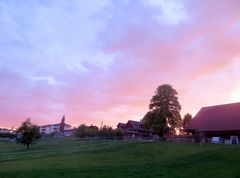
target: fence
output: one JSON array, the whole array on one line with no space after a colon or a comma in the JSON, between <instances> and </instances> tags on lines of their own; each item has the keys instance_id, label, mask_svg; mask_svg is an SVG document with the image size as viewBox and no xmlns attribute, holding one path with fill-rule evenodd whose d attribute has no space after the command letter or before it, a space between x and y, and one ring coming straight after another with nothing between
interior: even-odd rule
<instances>
[{"instance_id":1,"label":"fence","mask_svg":"<svg viewBox=\"0 0 240 178\"><path fill-rule=\"evenodd\" d=\"M140 140L145 141L153 141L158 139L159 138L155 136L145 137L134 137L128 136L114 137L110 137L106 136L104 137L91 137L79 138L79 140L84 141L109 141L107 140L112 141L121 141L119 140L124 141L135 141L139 140L142 141Z\"/></svg>"},{"instance_id":2,"label":"fence","mask_svg":"<svg viewBox=\"0 0 240 178\"><path fill-rule=\"evenodd\" d=\"M188 143L195 143L196 142L196 138L187 136L174 136L176 137L171 137L170 141L176 142L179 143L177 142Z\"/></svg>"}]
</instances>

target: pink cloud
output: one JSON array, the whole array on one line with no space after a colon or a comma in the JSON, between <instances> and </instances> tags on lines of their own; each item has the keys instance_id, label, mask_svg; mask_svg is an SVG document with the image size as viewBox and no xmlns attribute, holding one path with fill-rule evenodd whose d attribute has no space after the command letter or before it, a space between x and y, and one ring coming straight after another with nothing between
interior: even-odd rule
<instances>
[{"instance_id":1,"label":"pink cloud","mask_svg":"<svg viewBox=\"0 0 240 178\"><path fill-rule=\"evenodd\" d=\"M184 112L191 112L195 113L202 105L209 103L214 104L214 102L209 101L207 96L205 99L200 98L198 103L193 104L187 96L186 92L197 94L197 91L202 89L198 86L208 86L208 80L201 81L198 85L193 86L190 84L199 79L197 78L203 77L207 78L231 64L236 56L239 55L239 45L240 37L230 33L232 26L238 22L240 18L240 14L238 8L238 1L230 1L220 4L216 1L212 1L207 3L200 2L187 5L188 14L191 20L172 28L173 30L168 26L158 25L156 21L154 25L150 22L145 23L134 26L128 26L127 31L121 39L115 40L108 40L106 44L107 51L112 52L117 52L123 55L118 59L119 65L125 68L118 71L124 71L118 76L128 76L121 83L127 84L132 82L132 86L135 87L135 91L138 92L138 88L142 86L141 90L149 91L154 89L154 87L165 82L173 84L178 89L180 94L186 94L179 97L186 99L182 99ZM216 78L218 85L212 86L216 93L215 99L219 95L220 97L222 91L227 92L231 92L231 86L222 90L217 90L223 86L218 86L222 82L221 77ZM224 100L215 100L216 104L220 102L227 102L226 96ZM128 25L123 18L121 22L123 26ZM151 94L143 95L147 97Z\"/></svg>"},{"instance_id":2,"label":"pink cloud","mask_svg":"<svg viewBox=\"0 0 240 178\"><path fill-rule=\"evenodd\" d=\"M102 68L91 63L82 63L87 70L83 72L68 70L63 72L58 70L53 73L40 70L36 74L41 74L51 75L54 80L59 81L59 85L51 85L45 80L34 81L23 75L11 70L0 70L0 78L1 82L0 97L1 114L0 125L6 127L17 126L20 122L29 117L38 125L60 122L62 115L66 114L66 122L78 127L79 123L94 124L100 126L101 122L114 126L119 122L124 122L130 119L140 120L148 110L148 104L157 86L167 82L179 91L179 98L183 108L182 114L188 112L195 114L201 106L229 102L231 92L240 86L236 84L239 79L239 74L234 67L237 63L236 59L240 50L240 36L237 30L240 17L239 8L239 1L227 1L219 3L218 1L185 1L186 14L190 17L176 25L158 21L154 16L158 13L156 8L139 3L135 4L136 8L132 11L133 4L119 2L117 7L113 2L100 18L106 18L105 30L100 33L97 39L103 54L108 55L117 54L112 62L108 64L108 68Z\"/></svg>"}]
</instances>

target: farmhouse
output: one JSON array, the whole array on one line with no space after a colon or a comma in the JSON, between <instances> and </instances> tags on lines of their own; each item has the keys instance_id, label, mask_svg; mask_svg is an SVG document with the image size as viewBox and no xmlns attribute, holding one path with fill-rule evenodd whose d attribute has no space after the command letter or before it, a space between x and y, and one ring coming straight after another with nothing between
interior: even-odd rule
<instances>
[{"instance_id":1,"label":"farmhouse","mask_svg":"<svg viewBox=\"0 0 240 178\"><path fill-rule=\"evenodd\" d=\"M144 127L144 123L142 122L130 120L126 123L118 123L117 128L122 129L124 133L124 136L129 137L135 138L144 137L148 137L156 135L154 131L152 130L154 129L145 129Z\"/></svg>"},{"instance_id":2,"label":"farmhouse","mask_svg":"<svg viewBox=\"0 0 240 178\"><path fill-rule=\"evenodd\" d=\"M54 133L60 133L60 127L61 123L55 123L57 124L52 124L44 125L40 126L39 129L41 135L48 135ZM65 123L64 128L64 135L66 136L70 136L72 134L73 130L72 128L71 130L71 125ZM65 116L63 116L63 117L65 121Z\"/></svg>"},{"instance_id":3,"label":"farmhouse","mask_svg":"<svg viewBox=\"0 0 240 178\"><path fill-rule=\"evenodd\" d=\"M238 143L238 141L240 137L240 103L233 103L229 104L226 104L214 106L204 107L200 109L200 110L192 120L186 127L185 129L186 131L191 133L196 136L198 136L202 138L214 138L218 137L223 141L226 143Z\"/></svg>"},{"instance_id":4,"label":"farmhouse","mask_svg":"<svg viewBox=\"0 0 240 178\"><path fill-rule=\"evenodd\" d=\"M14 130L12 129L4 128L0 128L0 133L14 133Z\"/></svg>"}]
</instances>

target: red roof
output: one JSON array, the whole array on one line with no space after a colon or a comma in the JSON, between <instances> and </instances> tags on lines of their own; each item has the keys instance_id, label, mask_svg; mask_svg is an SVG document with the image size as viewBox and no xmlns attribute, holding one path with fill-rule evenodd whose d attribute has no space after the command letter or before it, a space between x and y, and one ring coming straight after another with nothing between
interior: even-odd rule
<instances>
[{"instance_id":1,"label":"red roof","mask_svg":"<svg viewBox=\"0 0 240 178\"><path fill-rule=\"evenodd\" d=\"M187 126L185 130L207 131L227 131L240 130L240 103L233 103L231 104L227 104L214 106L206 107L201 108L201 109L193 119Z\"/></svg>"}]
</instances>

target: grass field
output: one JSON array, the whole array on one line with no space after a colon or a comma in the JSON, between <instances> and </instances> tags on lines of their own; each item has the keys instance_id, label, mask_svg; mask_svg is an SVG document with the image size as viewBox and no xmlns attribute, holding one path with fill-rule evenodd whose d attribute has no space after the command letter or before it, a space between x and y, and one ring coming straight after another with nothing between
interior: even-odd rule
<instances>
[{"instance_id":1,"label":"grass field","mask_svg":"<svg viewBox=\"0 0 240 178\"><path fill-rule=\"evenodd\" d=\"M229 145L218 145L180 144L156 142L147 142L101 141L81 141L71 138L50 138L48 139L42 139L28 150L22 145L17 145L9 143L0 143L0 177L25 177L78 177L92 177L113 178L134 177L138 178L167 177L240 177L240 147Z\"/></svg>"}]
</instances>

